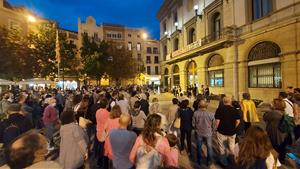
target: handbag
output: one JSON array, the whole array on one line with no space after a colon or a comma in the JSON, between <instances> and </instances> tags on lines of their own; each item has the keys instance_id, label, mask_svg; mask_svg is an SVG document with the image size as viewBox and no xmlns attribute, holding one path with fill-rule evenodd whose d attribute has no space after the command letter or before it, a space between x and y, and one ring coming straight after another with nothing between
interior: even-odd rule
<instances>
[{"instance_id":1,"label":"handbag","mask_svg":"<svg viewBox=\"0 0 300 169\"><path fill-rule=\"evenodd\" d=\"M280 131L284 133L288 133L292 132L294 127L295 127L295 125L293 117L291 117L284 113L281 119L278 127Z\"/></svg>"},{"instance_id":2,"label":"handbag","mask_svg":"<svg viewBox=\"0 0 300 169\"><path fill-rule=\"evenodd\" d=\"M90 121L90 120L83 117L79 117L79 126L85 129L86 129L88 125L92 123L92 121Z\"/></svg>"},{"instance_id":3,"label":"handbag","mask_svg":"<svg viewBox=\"0 0 300 169\"><path fill-rule=\"evenodd\" d=\"M179 129L180 127L181 120L178 116L174 121L173 125L174 127L175 128Z\"/></svg>"}]
</instances>

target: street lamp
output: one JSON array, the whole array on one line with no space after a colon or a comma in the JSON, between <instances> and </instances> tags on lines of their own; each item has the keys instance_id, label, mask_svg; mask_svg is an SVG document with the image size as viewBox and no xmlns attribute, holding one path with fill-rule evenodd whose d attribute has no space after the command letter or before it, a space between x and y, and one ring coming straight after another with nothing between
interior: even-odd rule
<instances>
[{"instance_id":1,"label":"street lamp","mask_svg":"<svg viewBox=\"0 0 300 169\"><path fill-rule=\"evenodd\" d=\"M27 18L28 22L35 23L37 20L34 16L30 15L28 15Z\"/></svg>"},{"instance_id":2,"label":"street lamp","mask_svg":"<svg viewBox=\"0 0 300 169\"><path fill-rule=\"evenodd\" d=\"M176 29L176 31L180 31L181 33L181 31L182 30L178 29L179 23L177 22L175 22L174 25Z\"/></svg>"},{"instance_id":3,"label":"street lamp","mask_svg":"<svg viewBox=\"0 0 300 169\"><path fill-rule=\"evenodd\" d=\"M142 35L143 39L147 40L146 39L148 38L148 34L147 33L143 33Z\"/></svg>"},{"instance_id":4,"label":"street lamp","mask_svg":"<svg viewBox=\"0 0 300 169\"><path fill-rule=\"evenodd\" d=\"M198 5L194 5L195 16L199 16L200 19L202 19L202 14L198 14L199 6Z\"/></svg>"}]
</instances>

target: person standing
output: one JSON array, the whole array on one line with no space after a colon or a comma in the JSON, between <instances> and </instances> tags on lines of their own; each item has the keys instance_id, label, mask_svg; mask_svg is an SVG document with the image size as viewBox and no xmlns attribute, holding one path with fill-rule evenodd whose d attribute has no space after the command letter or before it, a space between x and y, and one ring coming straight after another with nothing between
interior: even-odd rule
<instances>
[{"instance_id":1,"label":"person standing","mask_svg":"<svg viewBox=\"0 0 300 169\"><path fill-rule=\"evenodd\" d=\"M185 148L185 140L187 140L187 148L188 146L187 152L190 157L191 155L191 140L192 126L193 112L191 108L189 106L188 108L189 102L188 100L183 100L180 106L179 113L178 111L178 116L181 120L180 121L180 136L181 146L180 151L183 151Z\"/></svg>"},{"instance_id":2,"label":"person standing","mask_svg":"<svg viewBox=\"0 0 300 169\"><path fill-rule=\"evenodd\" d=\"M216 110L215 119L216 119L217 137L218 146L220 154L220 163L225 166L227 166L228 162L227 158L229 157L231 162L233 162L234 158L234 149L236 133L236 129L240 122L240 118L238 110L233 107L232 105L232 101L230 97L226 96L225 98L224 96L223 102L224 106L222 106L222 108ZM229 150L229 155L226 155L225 152L226 148L224 146L224 142L227 141Z\"/></svg>"},{"instance_id":3,"label":"person standing","mask_svg":"<svg viewBox=\"0 0 300 169\"><path fill-rule=\"evenodd\" d=\"M117 102L116 100L116 104L120 106L122 113L128 114L129 112L130 107L128 101L124 98L124 94L120 93Z\"/></svg>"},{"instance_id":4,"label":"person standing","mask_svg":"<svg viewBox=\"0 0 300 169\"><path fill-rule=\"evenodd\" d=\"M199 103L199 108L195 113L194 111L193 119L192 123L194 127L197 134L197 161L199 165L201 165L202 153L202 143L205 142L207 149L207 164L208 166L212 164L213 158L212 139L214 119L214 114L207 110L208 105L206 101L202 100Z\"/></svg>"},{"instance_id":5,"label":"person standing","mask_svg":"<svg viewBox=\"0 0 300 169\"><path fill-rule=\"evenodd\" d=\"M142 131L143 130L146 119L147 118L144 112L140 109L141 107L140 101L136 101L133 107L133 110L131 111L132 125L132 129L137 135L141 135L140 134Z\"/></svg>"},{"instance_id":6,"label":"person standing","mask_svg":"<svg viewBox=\"0 0 300 169\"><path fill-rule=\"evenodd\" d=\"M83 167L84 163L84 162L88 157L88 137L87 135L81 127L77 124L76 123L75 117L73 111L63 111L60 118L61 119L61 123L62 125L60 129L60 135L61 139L60 144L59 161L60 165L64 168L78 168Z\"/></svg>"},{"instance_id":7,"label":"person standing","mask_svg":"<svg viewBox=\"0 0 300 169\"><path fill-rule=\"evenodd\" d=\"M119 120L119 124L120 124L119 128L111 130L109 136L110 143L112 150L113 158L112 156L113 167L116 169L129 169L134 168L134 163L133 163L129 160L129 156L132 148L135 142L137 136L134 132L127 130L128 125L130 124L130 116L126 115L127 114L122 114Z\"/></svg>"},{"instance_id":8,"label":"person standing","mask_svg":"<svg viewBox=\"0 0 300 169\"><path fill-rule=\"evenodd\" d=\"M248 128L251 127L251 123L259 122L259 120L255 104L253 100L251 100L250 95L249 93L243 93L243 99L240 104L243 112L243 116L244 126L245 131L247 131Z\"/></svg>"},{"instance_id":9,"label":"person standing","mask_svg":"<svg viewBox=\"0 0 300 169\"><path fill-rule=\"evenodd\" d=\"M53 136L57 126L59 124L59 120L58 113L57 109L55 108L56 104L56 99L52 98L49 98L48 103L49 104L45 109L43 115L43 120L45 127L46 136L49 142L49 150L52 150L54 145Z\"/></svg>"},{"instance_id":10,"label":"person standing","mask_svg":"<svg viewBox=\"0 0 300 169\"><path fill-rule=\"evenodd\" d=\"M210 93L209 86L207 85L204 91L204 95L208 103L210 100Z\"/></svg>"},{"instance_id":11,"label":"person standing","mask_svg":"<svg viewBox=\"0 0 300 169\"><path fill-rule=\"evenodd\" d=\"M178 111L179 107L178 104L178 100L177 98L173 98L172 100L172 104L173 105L169 106L168 110L167 119L169 126L173 123L177 116Z\"/></svg>"}]
</instances>

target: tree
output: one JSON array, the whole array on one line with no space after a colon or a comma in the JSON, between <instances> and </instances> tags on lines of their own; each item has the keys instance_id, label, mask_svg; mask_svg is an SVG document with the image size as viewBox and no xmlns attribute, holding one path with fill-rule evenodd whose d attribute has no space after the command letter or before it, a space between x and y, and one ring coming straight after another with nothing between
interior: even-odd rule
<instances>
[{"instance_id":1,"label":"tree","mask_svg":"<svg viewBox=\"0 0 300 169\"><path fill-rule=\"evenodd\" d=\"M106 68L108 53L107 53L109 46L105 41L102 41L98 42L94 39L89 38L85 33L82 38L83 39L82 43L81 52L81 58L83 65L83 73L84 73L93 78L99 81L104 73Z\"/></svg>"},{"instance_id":2,"label":"tree","mask_svg":"<svg viewBox=\"0 0 300 169\"><path fill-rule=\"evenodd\" d=\"M135 78L138 72L137 73L137 68L138 64L136 60L132 57L132 53L123 48L119 48L119 47L115 45L111 45L110 48L109 52L109 56L113 58L111 60L107 67L107 74L116 81L117 85L121 84L121 81L125 79Z\"/></svg>"},{"instance_id":3,"label":"tree","mask_svg":"<svg viewBox=\"0 0 300 169\"><path fill-rule=\"evenodd\" d=\"M15 29L8 29L4 27L0 27L0 63L1 63L0 70L0 77L3 78L13 80L18 80L24 78L32 77L33 73L33 69L31 68L34 64L34 60L30 57L32 57L32 52L29 47L28 41L24 37L19 30Z\"/></svg>"},{"instance_id":4,"label":"tree","mask_svg":"<svg viewBox=\"0 0 300 169\"><path fill-rule=\"evenodd\" d=\"M61 58L60 66L63 70L64 75L65 74L77 76L79 73L79 71L80 59L76 57L77 53L77 50L76 45L68 42L66 34L62 34L59 34L60 52L60 60Z\"/></svg>"}]
</instances>

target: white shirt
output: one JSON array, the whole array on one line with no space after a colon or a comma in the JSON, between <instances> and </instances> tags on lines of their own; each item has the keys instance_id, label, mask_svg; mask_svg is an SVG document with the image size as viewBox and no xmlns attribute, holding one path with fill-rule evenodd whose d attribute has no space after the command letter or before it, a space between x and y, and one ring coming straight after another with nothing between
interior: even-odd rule
<instances>
[{"instance_id":1,"label":"white shirt","mask_svg":"<svg viewBox=\"0 0 300 169\"><path fill-rule=\"evenodd\" d=\"M115 103L120 106L122 113L127 114L129 113L129 104L127 100L120 100Z\"/></svg>"},{"instance_id":2,"label":"white shirt","mask_svg":"<svg viewBox=\"0 0 300 169\"><path fill-rule=\"evenodd\" d=\"M289 100L286 98L284 99L283 99L286 105L285 112L288 116L293 117L294 117L293 110L293 103Z\"/></svg>"}]
</instances>

